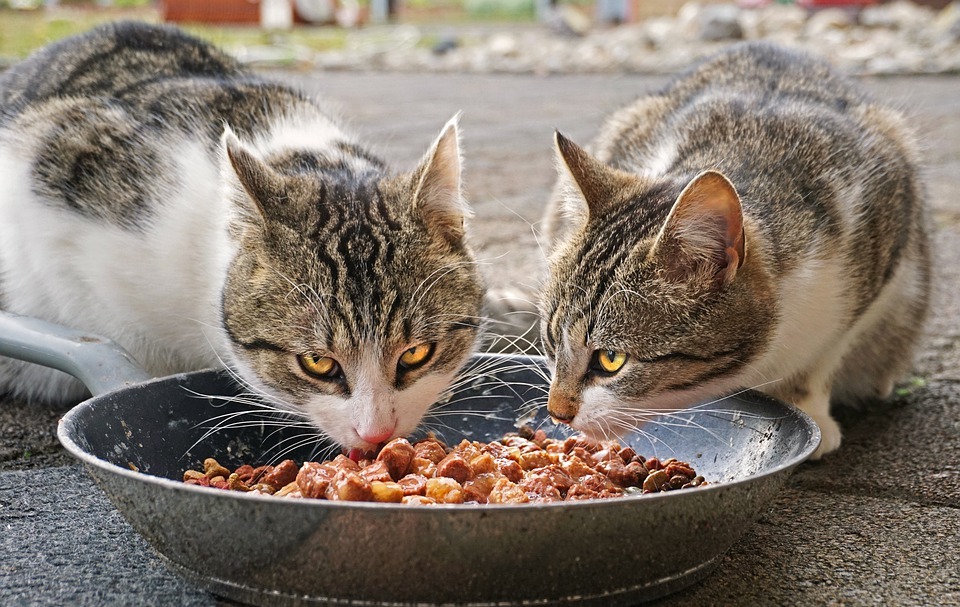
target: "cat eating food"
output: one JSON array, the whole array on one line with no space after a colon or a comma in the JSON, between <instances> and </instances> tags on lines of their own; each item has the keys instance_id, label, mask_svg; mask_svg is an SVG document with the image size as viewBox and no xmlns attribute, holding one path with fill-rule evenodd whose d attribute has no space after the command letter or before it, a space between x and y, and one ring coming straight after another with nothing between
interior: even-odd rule
<instances>
[{"instance_id":1,"label":"cat eating food","mask_svg":"<svg viewBox=\"0 0 960 607\"><path fill-rule=\"evenodd\" d=\"M457 120L450 120L412 173L396 174L345 132L319 102L292 88L254 75L214 47L170 27L118 22L52 45L0 75L0 308L107 336L126 348L150 374L161 375L223 365L247 388L253 406L289 412L345 447L364 450L413 431L432 402L449 386L478 341L483 285L464 233L468 209L461 193L461 161ZM83 397L84 387L64 373L0 358L0 392L31 400L66 403Z\"/></svg>"},{"instance_id":2,"label":"cat eating food","mask_svg":"<svg viewBox=\"0 0 960 607\"><path fill-rule=\"evenodd\" d=\"M560 177L544 221L555 242L540 303L543 344L555 368L547 406L554 419L595 435L619 434L641 425L651 411L677 409L739 389L753 387L794 404L812 416L823 432L817 457L839 448L842 432L830 412L831 402L853 402L885 397L908 368L929 305L930 257L923 192L914 138L899 114L878 104L821 61L765 42L733 46L693 67L658 94L641 98L610 116L587 152L557 132L556 145Z\"/></svg>"}]
</instances>

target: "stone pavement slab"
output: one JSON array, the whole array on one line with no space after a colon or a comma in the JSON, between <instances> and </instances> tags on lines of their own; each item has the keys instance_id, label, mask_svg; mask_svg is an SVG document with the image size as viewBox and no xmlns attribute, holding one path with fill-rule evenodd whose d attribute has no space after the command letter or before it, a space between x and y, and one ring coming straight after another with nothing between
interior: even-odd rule
<instances>
[{"instance_id":1,"label":"stone pavement slab","mask_svg":"<svg viewBox=\"0 0 960 607\"><path fill-rule=\"evenodd\" d=\"M5 606L36 605L90 606L111 605L162 605L196 607L217 605L217 598L192 587L165 568L145 540L136 534L92 481L80 464L33 470L0 472L0 582L0 603Z\"/></svg>"}]
</instances>

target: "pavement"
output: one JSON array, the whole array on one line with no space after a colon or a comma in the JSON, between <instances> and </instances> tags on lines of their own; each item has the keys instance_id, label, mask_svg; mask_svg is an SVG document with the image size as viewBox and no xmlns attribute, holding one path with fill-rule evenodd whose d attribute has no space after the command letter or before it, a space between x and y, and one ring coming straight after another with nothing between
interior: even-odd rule
<instances>
[{"instance_id":1,"label":"pavement","mask_svg":"<svg viewBox=\"0 0 960 607\"><path fill-rule=\"evenodd\" d=\"M918 128L929 159L927 175L935 225L937 288L932 314L914 373L890 400L836 413L845 434L842 449L819 462L803 464L711 575L694 586L659 601L657 605L960 605L960 202L960 76L924 76L864 80L864 84L879 97L905 109ZM609 111L664 82L663 77L599 75L540 76L297 72L277 74L337 100L354 129L399 168L411 168L449 117L461 109L467 185L475 216L470 226L491 286L535 285L543 255L536 239L536 225L553 181L552 132L556 127L578 142L588 141ZM55 425L60 413L0 399L0 605L224 605L229 603L197 590L166 569L147 544L127 524L83 471L55 442Z\"/></svg>"}]
</instances>

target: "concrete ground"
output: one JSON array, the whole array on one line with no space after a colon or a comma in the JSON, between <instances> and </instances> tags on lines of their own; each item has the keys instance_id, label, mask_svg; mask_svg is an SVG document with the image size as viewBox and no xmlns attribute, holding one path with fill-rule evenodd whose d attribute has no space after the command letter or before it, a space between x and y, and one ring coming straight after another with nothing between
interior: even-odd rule
<instances>
[{"instance_id":1,"label":"concrete ground","mask_svg":"<svg viewBox=\"0 0 960 607\"><path fill-rule=\"evenodd\" d=\"M898 77L864 82L877 96L905 108L914 118L929 157L930 196L935 214L938 277L935 304L913 381L905 383L896 398L858 411L842 410L838 414L845 436L842 449L821 462L801 465L781 492L705 581L660 602L664 605L960 605L960 205L960 77ZM476 216L471 226L492 286L535 283L541 259L535 227L553 180L551 133L557 127L576 141L587 142L609 111L664 82L661 77L590 75L546 77L530 76L304 73L283 75L338 100L356 130L400 168L411 168L447 119L461 109L467 186ZM223 601L195 590L164 569L145 542L131 530L76 463L59 448L54 435L58 413L0 401L0 605L215 605Z\"/></svg>"}]
</instances>

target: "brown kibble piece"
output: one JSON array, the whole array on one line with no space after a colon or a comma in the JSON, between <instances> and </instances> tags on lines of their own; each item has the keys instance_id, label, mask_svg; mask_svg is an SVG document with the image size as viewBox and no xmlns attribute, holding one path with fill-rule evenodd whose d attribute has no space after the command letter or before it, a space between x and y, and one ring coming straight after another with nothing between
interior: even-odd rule
<instances>
[{"instance_id":1,"label":"brown kibble piece","mask_svg":"<svg viewBox=\"0 0 960 607\"><path fill-rule=\"evenodd\" d=\"M480 443L471 442L464 439L450 452L452 453L456 453L466 461L470 461L474 458L484 453Z\"/></svg>"},{"instance_id":2,"label":"brown kibble piece","mask_svg":"<svg viewBox=\"0 0 960 607\"><path fill-rule=\"evenodd\" d=\"M472 480L468 481L463 485L464 495L464 501L468 502L487 503L487 499L495 484L500 476L495 473L486 473L475 476Z\"/></svg>"},{"instance_id":3,"label":"brown kibble piece","mask_svg":"<svg viewBox=\"0 0 960 607\"><path fill-rule=\"evenodd\" d=\"M254 479L254 470L253 466L245 464L237 468L234 472L240 480L247 484L251 484Z\"/></svg>"},{"instance_id":4,"label":"brown kibble piece","mask_svg":"<svg viewBox=\"0 0 960 607\"><path fill-rule=\"evenodd\" d=\"M625 466L620 459L600 462L597 469L606 475L611 481L620 486L625 487L630 487L639 486L642 480L637 471L636 466L632 467ZM643 478L647 477L644 469Z\"/></svg>"},{"instance_id":5,"label":"brown kibble piece","mask_svg":"<svg viewBox=\"0 0 960 607\"><path fill-rule=\"evenodd\" d=\"M472 470L467 462L459 455L455 453L451 453L446 457L437 465L436 477L447 477L456 480L461 485L473 476Z\"/></svg>"},{"instance_id":6,"label":"brown kibble piece","mask_svg":"<svg viewBox=\"0 0 960 607\"><path fill-rule=\"evenodd\" d=\"M227 479L227 486L229 490L239 491L243 491L245 492L250 491L250 487L242 481L237 473L231 473Z\"/></svg>"},{"instance_id":7,"label":"brown kibble piece","mask_svg":"<svg viewBox=\"0 0 960 607\"><path fill-rule=\"evenodd\" d=\"M290 483L296 481L299 468L293 460L288 459L283 461L261 477L258 482L271 485L277 489L281 488Z\"/></svg>"},{"instance_id":8,"label":"brown kibble piece","mask_svg":"<svg viewBox=\"0 0 960 607\"><path fill-rule=\"evenodd\" d=\"M629 447L625 447L620 450L618 454L625 465L629 464L637 455L633 448Z\"/></svg>"},{"instance_id":9,"label":"brown kibble piece","mask_svg":"<svg viewBox=\"0 0 960 607\"><path fill-rule=\"evenodd\" d=\"M408 473L413 459L415 455L415 449L405 438L396 438L387 443L380 452L376 460L385 464L388 471L394 481L398 480Z\"/></svg>"},{"instance_id":10,"label":"brown kibble piece","mask_svg":"<svg viewBox=\"0 0 960 607\"><path fill-rule=\"evenodd\" d=\"M183 479L185 481L199 481L200 478L206 478L206 475L202 472L194 470L188 470L184 472Z\"/></svg>"},{"instance_id":11,"label":"brown kibble piece","mask_svg":"<svg viewBox=\"0 0 960 607\"><path fill-rule=\"evenodd\" d=\"M435 476L437 464L428 459L414 457L409 472L429 478Z\"/></svg>"},{"instance_id":12,"label":"brown kibble piece","mask_svg":"<svg viewBox=\"0 0 960 607\"><path fill-rule=\"evenodd\" d=\"M580 484L584 487L597 493L608 492L615 492L619 489L611 482L611 480L601 473L596 473L584 477L580 479Z\"/></svg>"},{"instance_id":13,"label":"brown kibble piece","mask_svg":"<svg viewBox=\"0 0 960 607\"><path fill-rule=\"evenodd\" d=\"M696 476L695 471L688 464L674 460L674 461L667 464L663 468L668 476L672 477L679 474L685 476L689 479L691 479Z\"/></svg>"},{"instance_id":14,"label":"brown kibble piece","mask_svg":"<svg viewBox=\"0 0 960 607\"><path fill-rule=\"evenodd\" d=\"M637 480L628 486L641 486L643 481L645 480L649 473L642 463L638 461L632 461L624 467Z\"/></svg>"},{"instance_id":15,"label":"brown kibble piece","mask_svg":"<svg viewBox=\"0 0 960 607\"><path fill-rule=\"evenodd\" d=\"M667 484L669 479L665 471L658 469L650 473L644 481L642 486L644 493L657 492L661 490L663 486Z\"/></svg>"},{"instance_id":16,"label":"brown kibble piece","mask_svg":"<svg viewBox=\"0 0 960 607\"><path fill-rule=\"evenodd\" d=\"M300 469L297 475L295 483L298 487L300 492L304 497L313 498L324 498L330 484L335 478L338 472L336 469L329 465L312 462L306 462Z\"/></svg>"},{"instance_id":17,"label":"brown kibble piece","mask_svg":"<svg viewBox=\"0 0 960 607\"><path fill-rule=\"evenodd\" d=\"M519 482L523 476L523 470L518 462L504 458L495 460L499 471L502 475L512 482Z\"/></svg>"},{"instance_id":18,"label":"brown kibble piece","mask_svg":"<svg viewBox=\"0 0 960 607\"><path fill-rule=\"evenodd\" d=\"M369 465L360 469L360 475L369 481L391 482L400 479L394 479L390 473L385 462L383 461L374 461Z\"/></svg>"},{"instance_id":19,"label":"brown kibble piece","mask_svg":"<svg viewBox=\"0 0 960 607\"><path fill-rule=\"evenodd\" d=\"M204 473L207 478L212 480L216 477L220 477L227 478L230 474L230 470L224 467L214 458L208 458L203 461Z\"/></svg>"},{"instance_id":20,"label":"brown kibble piece","mask_svg":"<svg viewBox=\"0 0 960 607\"><path fill-rule=\"evenodd\" d=\"M516 484L504 478L500 478L495 484L488 497L488 503L494 504L515 503L528 503L529 499L524 490Z\"/></svg>"},{"instance_id":21,"label":"brown kibble piece","mask_svg":"<svg viewBox=\"0 0 960 607\"><path fill-rule=\"evenodd\" d=\"M497 469L497 465L492 455L488 453L481 453L471 459L469 463L472 473L471 477L483 474L494 473Z\"/></svg>"},{"instance_id":22,"label":"brown kibble piece","mask_svg":"<svg viewBox=\"0 0 960 607\"><path fill-rule=\"evenodd\" d=\"M340 470L335 478L329 485L326 492L327 499L334 499L344 501L373 501L373 493L371 484L359 474L354 472L349 472Z\"/></svg>"},{"instance_id":23,"label":"brown kibble piece","mask_svg":"<svg viewBox=\"0 0 960 607\"><path fill-rule=\"evenodd\" d=\"M522 452L520 456L520 465L523 470L527 471L546 466L552 463L550 456L547 452L541 449L533 451Z\"/></svg>"},{"instance_id":24,"label":"brown kibble piece","mask_svg":"<svg viewBox=\"0 0 960 607\"><path fill-rule=\"evenodd\" d=\"M401 487L405 496L418 495L425 495L427 477L417 474L408 474L397 482Z\"/></svg>"},{"instance_id":25,"label":"brown kibble piece","mask_svg":"<svg viewBox=\"0 0 960 607\"><path fill-rule=\"evenodd\" d=\"M622 463L622 461L617 450L610 449L602 449L592 454L591 460L595 466L601 463L601 462L610 461Z\"/></svg>"},{"instance_id":26,"label":"brown kibble piece","mask_svg":"<svg viewBox=\"0 0 960 607\"><path fill-rule=\"evenodd\" d=\"M529 495L531 493L539 497L541 501L557 501L562 499L562 494L560 488L553 484L551 476L547 473L538 472L527 476L518 484L521 489ZM568 483L564 488L564 493L570 486Z\"/></svg>"},{"instance_id":27,"label":"brown kibble piece","mask_svg":"<svg viewBox=\"0 0 960 607\"><path fill-rule=\"evenodd\" d=\"M575 455L567 455L561 462L561 466L566 473L572 478L576 480L593 473L593 469L587 465L585 461Z\"/></svg>"},{"instance_id":28,"label":"brown kibble piece","mask_svg":"<svg viewBox=\"0 0 960 607\"><path fill-rule=\"evenodd\" d=\"M345 455L340 454L328 463L339 471L359 472L361 466L356 462Z\"/></svg>"},{"instance_id":29,"label":"brown kibble piece","mask_svg":"<svg viewBox=\"0 0 960 607\"><path fill-rule=\"evenodd\" d=\"M415 457L428 460L436 464L440 462L447 455L446 448L435 439L425 439L414 444Z\"/></svg>"}]
</instances>

